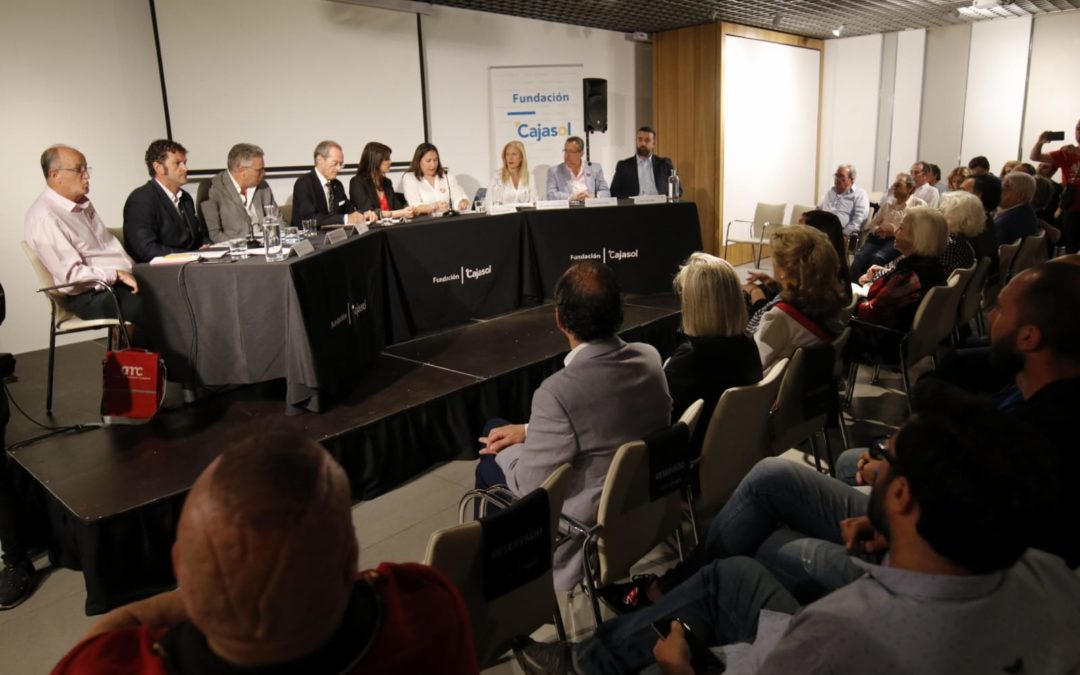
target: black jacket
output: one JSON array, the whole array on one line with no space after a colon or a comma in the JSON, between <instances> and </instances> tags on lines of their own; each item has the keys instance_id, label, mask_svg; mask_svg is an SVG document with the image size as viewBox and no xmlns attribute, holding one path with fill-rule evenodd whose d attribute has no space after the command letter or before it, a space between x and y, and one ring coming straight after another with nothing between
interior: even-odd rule
<instances>
[{"instance_id":1,"label":"black jacket","mask_svg":"<svg viewBox=\"0 0 1080 675\"><path fill-rule=\"evenodd\" d=\"M610 186L611 196L619 198L627 198L638 195L640 191L637 170L637 155L617 162L615 172ZM660 195L667 195L667 184L672 168L672 163L670 159L654 155L652 165L657 190Z\"/></svg>"},{"instance_id":2,"label":"black jacket","mask_svg":"<svg viewBox=\"0 0 1080 675\"><path fill-rule=\"evenodd\" d=\"M365 212L370 210L378 212L380 207L377 193L374 183L369 176L362 176L358 174L351 179L349 189L350 198L357 211ZM404 209L406 205L402 196L394 192L391 181L385 175L382 180L382 186L385 193L391 210Z\"/></svg>"},{"instance_id":3,"label":"black jacket","mask_svg":"<svg viewBox=\"0 0 1080 675\"><path fill-rule=\"evenodd\" d=\"M292 204L291 225L298 228L304 219L317 218L319 226L344 223L344 215L354 212L356 208L346 196L343 184L337 179L332 180L333 199L333 210L328 209L325 188L316 172L313 170L296 179L294 184Z\"/></svg>"},{"instance_id":4,"label":"black jacket","mask_svg":"<svg viewBox=\"0 0 1080 675\"><path fill-rule=\"evenodd\" d=\"M152 258L172 253L196 250L210 241L205 226L196 218L194 202L191 196L184 191L180 190L180 208L184 215L178 211L160 185L152 179L130 193L123 210L124 247L136 263L149 262Z\"/></svg>"}]
</instances>

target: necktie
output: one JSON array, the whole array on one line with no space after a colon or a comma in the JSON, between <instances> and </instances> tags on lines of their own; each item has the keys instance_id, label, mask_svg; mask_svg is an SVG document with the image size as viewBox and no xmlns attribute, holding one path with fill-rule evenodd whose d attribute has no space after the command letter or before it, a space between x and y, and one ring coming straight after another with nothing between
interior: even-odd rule
<instances>
[{"instance_id":1,"label":"necktie","mask_svg":"<svg viewBox=\"0 0 1080 675\"><path fill-rule=\"evenodd\" d=\"M333 193L333 186L331 181L327 181L325 184L326 191L327 209L328 214L334 214Z\"/></svg>"}]
</instances>

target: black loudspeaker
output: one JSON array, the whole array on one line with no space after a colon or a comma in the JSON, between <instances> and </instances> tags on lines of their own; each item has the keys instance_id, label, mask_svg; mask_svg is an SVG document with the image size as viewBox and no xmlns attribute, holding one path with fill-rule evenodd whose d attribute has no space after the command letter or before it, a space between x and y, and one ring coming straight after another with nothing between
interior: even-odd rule
<instances>
[{"instance_id":1,"label":"black loudspeaker","mask_svg":"<svg viewBox=\"0 0 1080 675\"><path fill-rule=\"evenodd\" d=\"M595 78L584 78L583 83L583 95L586 132L606 132L608 126L607 101L607 79Z\"/></svg>"}]
</instances>

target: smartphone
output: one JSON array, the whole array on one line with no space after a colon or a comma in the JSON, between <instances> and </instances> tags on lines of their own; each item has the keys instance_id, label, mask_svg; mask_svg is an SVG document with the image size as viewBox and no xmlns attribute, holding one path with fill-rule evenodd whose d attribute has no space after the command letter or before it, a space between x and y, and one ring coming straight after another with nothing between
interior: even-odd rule
<instances>
[{"instance_id":1,"label":"smartphone","mask_svg":"<svg viewBox=\"0 0 1080 675\"><path fill-rule=\"evenodd\" d=\"M1065 131L1054 131L1049 133L1049 137L1048 140L1052 142L1055 141L1063 141L1065 137Z\"/></svg>"},{"instance_id":2,"label":"smartphone","mask_svg":"<svg viewBox=\"0 0 1080 675\"><path fill-rule=\"evenodd\" d=\"M690 629L687 623L677 618L668 617L652 623L652 628L659 638L664 639L668 637L672 620L677 621L683 626L685 638L691 652L691 665L696 673L723 673L726 668L725 664L714 654L710 650L698 635Z\"/></svg>"}]
</instances>

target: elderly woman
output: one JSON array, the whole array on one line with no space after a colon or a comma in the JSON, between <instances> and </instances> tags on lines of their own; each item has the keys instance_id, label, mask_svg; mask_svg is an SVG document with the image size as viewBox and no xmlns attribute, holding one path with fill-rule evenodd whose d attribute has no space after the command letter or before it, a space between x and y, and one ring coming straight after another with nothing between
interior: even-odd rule
<instances>
[{"instance_id":1,"label":"elderly woman","mask_svg":"<svg viewBox=\"0 0 1080 675\"><path fill-rule=\"evenodd\" d=\"M977 261L974 250L970 242L983 233L987 224L980 200L972 194L962 191L944 194L938 207L947 222L949 235L945 250L939 259L946 279L955 269L972 267Z\"/></svg>"},{"instance_id":2,"label":"elderly woman","mask_svg":"<svg viewBox=\"0 0 1080 675\"><path fill-rule=\"evenodd\" d=\"M486 196L488 201L493 204L523 204L534 203L540 198L529 172L525 146L519 141L514 140L507 143L502 150L502 166L492 177Z\"/></svg>"},{"instance_id":3,"label":"elderly woman","mask_svg":"<svg viewBox=\"0 0 1080 675\"><path fill-rule=\"evenodd\" d=\"M720 397L728 388L756 383L762 378L762 370L754 340L743 332L747 316L737 274L727 261L706 253L698 252L691 255L674 278L674 289L681 299L682 321L682 340L664 367L673 403L672 419L676 420L694 400L703 399L705 403L691 445L699 451L712 413Z\"/></svg>"},{"instance_id":4,"label":"elderly woman","mask_svg":"<svg viewBox=\"0 0 1080 675\"><path fill-rule=\"evenodd\" d=\"M775 280L782 286L779 295L764 308L753 335L758 348L763 370L767 370L775 361L791 355L797 348L831 342L841 330L837 316L843 301L842 289L837 277L838 261L836 252L826 235L816 229L803 225L795 225L777 230L769 241L772 251Z\"/></svg>"},{"instance_id":5,"label":"elderly woman","mask_svg":"<svg viewBox=\"0 0 1080 675\"><path fill-rule=\"evenodd\" d=\"M915 184L911 174L899 173L890 189L890 193L869 225L869 234L862 247L856 255L851 267L851 278L859 278L873 265L883 265L901 255L894 246L895 230L904 217L907 208L926 205L923 200L913 195Z\"/></svg>"},{"instance_id":6,"label":"elderly woman","mask_svg":"<svg viewBox=\"0 0 1080 675\"><path fill-rule=\"evenodd\" d=\"M902 333L911 329L918 306L928 289L947 282L939 260L946 248L948 237L948 225L941 212L927 207L915 207L908 210L896 231L896 246L902 256L884 268L867 272L871 279L861 278L860 282L872 281L866 297L856 307L855 316L860 320L849 347L856 352L876 352L881 356L892 355L898 347Z\"/></svg>"}]
</instances>

